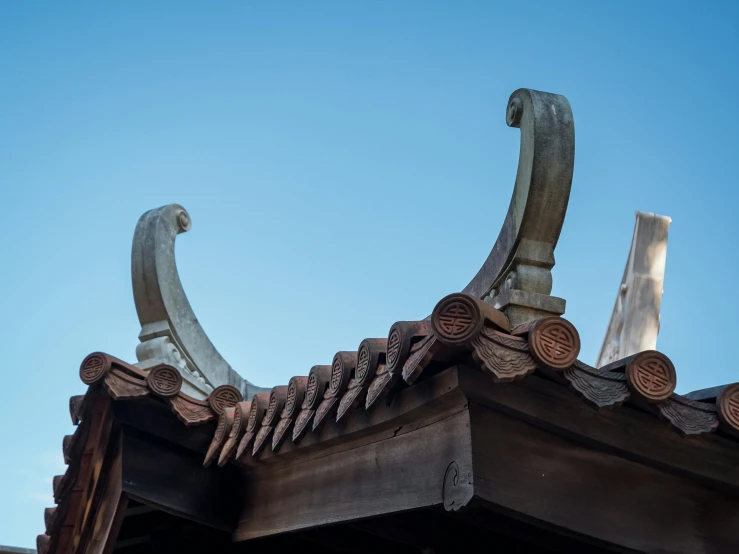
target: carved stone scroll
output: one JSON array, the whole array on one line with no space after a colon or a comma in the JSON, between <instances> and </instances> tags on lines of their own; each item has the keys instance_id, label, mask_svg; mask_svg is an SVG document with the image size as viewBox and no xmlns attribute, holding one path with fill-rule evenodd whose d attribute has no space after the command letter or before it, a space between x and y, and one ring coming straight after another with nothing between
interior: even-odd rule
<instances>
[{"instance_id":1,"label":"carved stone scroll","mask_svg":"<svg viewBox=\"0 0 739 554\"><path fill-rule=\"evenodd\" d=\"M682 434L688 436L714 432L719 426L718 416L716 406L706 403L696 401L674 394L666 400L657 404L657 409L660 415L669 422L672 427L676 429Z\"/></svg>"},{"instance_id":2,"label":"carved stone scroll","mask_svg":"<svg viewBox=\"0 0 739 554\"><path fill-rule=\"evenodd\" d=\"M234 413L235 410L232 406L224 410L219 416L217 427L212 440L205 457L203 465L205 467L209 467L212 463L220 451L221 447L224 443L228 433L233 425Z\"/></svg>"},{"instance_id":3,"label":"carved stone scroll","mask_svg":"<svg viewBox=\"0 0 739 554\"><path fill-rule=\"evenodd\" d=\"M360 345L357 352L357 364L354 376L350 381L338 407L336 420L340 421L344 416L364 403L368 389L378 369L386 365L386 359L387 339L365 339Z\"/></svg>"},{"instance_id":4,"label":"carved stone scroll","mask_svg":"<svg viewBox=\"0 0 739 554\"><path fill-rule=\"evenodd\" d=\"M373 379L368 388L366 396L366 409L370 409L379 400L385 397L401 376L404 365L412 353L415 346L431 333L430 321L411 321L409 322L397 322L391 327L387 341L386 365L379 364Z\"/></svg>"},{"instance_id":5,"label":"carved stone scroll","mask_svg":"<svg viewBox=\"0 0 739 554\"><path fill-rule=\"evenodd\" d=\"M296 376L289 381L285 406L281 414L280 419L274 431L272 441L272 450L276 452L282 443L286 433L288 432L299 412L300 408L304 401L309 378L310 377Z\"/></svg>"},{"instance_id":6,"label":"carved stone scroll","mask_svg":"<svg viewBox=\"0 0 739 554\"><path fill-rule=\"evenodd\" d=\"M569 199L574 166L574 124L570 104L564 96L520 88L512 94L507 105L506 122L509 126L521 128L521 143L516 181L508 212L495 244L483 266L463 291L477 298L488 297L495 307L503 310L515 325L550 315L561 315L564 311L564 300L550 296L552 285L551 269L554 265L554 252L564 220Z\"/></svg>"},{"instance_id":7,"label":"carved stone scroll","mask_svg":"<svg viewBox=\"0 0 739 554\"><path fill-rule=\"evenodd\" d=\"M658 351L645 351L608 365L601 369L609 371L623 372L631 391L643 400L649 403L657 403L668 399L674 392L676 385L676 374L674 366L668 357Z\"/></svg>"},{"instance_id":8,"label":"carved stone scroll","mask_svg":"<svg viewBox=\"0 0 739 554\"><path fill-rule=\"evenodd\" d=\"M218 462L219 467L223 467L231 458L236 450L240 438L245 429L247 420L250 412L251 401L241 401L234 408L233 422L227 439L221 451Z\"/></svg>"},{"instance_id":9,"label":"carved stone scroll","mask_svg":"<svg viewBox=\"0 0 739 554\"><path fill-rule=\"evenodd\" d=\"M236 456L237 460L242 458L252 440L256 435L269 405L270 393L258 393L253 396L251 400L250 410L246 426L246 431L239 444Z\"/></svg>"},{"instance_id":10,"label":"carved stone scroll","mask_svg":"<svg viewBox=\"0 0 739 554\"><path fill-rule=\"evenodd\" d=\"M577 392L586 400L597 408L602 408L621 405L630 398L630 392L626 382L625 374L594 368L576 360L573 365L563 372L563 376L569 381L571 388Z\"/></svg>"},{"instance_id":11,"label":"carved stone scroll","mask_svg":"<svg viewBox=\"0 0 739 554\"><path fill-rule=\"evenodd\" d=\"M332 364L331 377L328 388L321 403L317 409L313 421L313 431L317 430L325 420L325 419L336 411L340 399L347 389L348 385L357 366L357 352L338 352L335 356Z\"/></svg>"},{"instance_id":12,"label":"carved stone scroll","mask_svg":"<svg viewBox=\"0 0 739 554\"><path fill-rule=\"evenodd\" d=\"M278 421L278 419L284 408L287 397L288 386L275 386L270 393L267 410L261 422L261 427L258 432L256 437L252 454L256 456L260 451L264 445L269 443L267 440L269 437Z\"/></svg>"},{"instance_id":13,"label":"carved stone scroll","mask_svg":"<svg viewBox=\"0 0 739 554\"><path fill-rule=\"evenodd\" d=\"M132 279L135 304L142 329L139 337L141 341L136 352L140 368L145 369L161 364L177 367L185 381L185 392L194 398L203 399L217 386L225 384L233 385L243 394L251 395L264 390L242 379L220 355L198 322L183 289L176 266L174 247L177 234L190 231L191 223L190 216L182 206L171 204L147 212L140 218L135 231L132 249Z\"/></svg>"},{"instance_id":14,"label":"carved stone scroll","mask_svg":"<svg viewBox=\"0 0 739 554\"><path fill-rule=\"evenodd\" d=\"M300 412L296 418L293 430L293 442L298 442L309 428L319 404L327 391L331 380L332 366L314 366L309 373L305 396Z\"/></svg>"}]
</instances>

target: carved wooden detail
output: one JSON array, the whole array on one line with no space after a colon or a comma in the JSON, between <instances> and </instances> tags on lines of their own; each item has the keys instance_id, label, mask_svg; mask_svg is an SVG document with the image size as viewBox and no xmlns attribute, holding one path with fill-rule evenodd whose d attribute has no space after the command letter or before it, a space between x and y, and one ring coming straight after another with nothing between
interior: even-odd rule
<instances>
[{"instance_id":1,"label":"carved wooden detail","mask_svg":"<svg viewBox=\"0 0 739 554\"><path fill-rule=\"evenodd\" d=\"M325 393L321 403L316 410L313 420L313 431L317 430L327 417L334 413L338 407L339 400L346 390L357 365L357 352L338 352L335 356L332 365L329 386Z\"/></svg>"},{"instance_id":2,"label":"carved wooden detail","mask_svg":"<svg viewBox=\"0 0 739 554\"><path fill-rule=\"evenodd\" d=\"M719 416L724 429L733 434L739 435L739 382L726 387L717 398L716 403Z\"/></svg>"},{"instance_id":3,"label":"carved wooden detail","mask_svg":"<svg viewBox=\"0 0 739 554\"><path fill-rule=\"evenodd\" d=\"M647 403L655 403L664 401L672 395L676 386L676 374L674 366L667 356L657 351L645 351L607 365L601 369L625 374L628 385L632 393Z\"/></svg>"},{"instance_id":4,"label":"carved wooden detail","mask_svg":"<svg viewBox=\"0 0 739 554\"><path fill-rule=\"evenodd\" d=\"M64 478L64 475L57 475L53 477L52 484L53 495L56 503L58 503L58 501L61 496L62 486Z\"/></svg>"},{"instance_id":5,"label":"carved wooden detail","mask_svg":"<svg viewBox=\"0 0 739 554\"><path fill-rule=\"evenodd\" d=\"M284 409L287 397L288 386L275 386L270 393L268 406L255 440L252 454L256 456L267 441Z\"/></svg>"},{"instance_id":6,"label":"carved wooden detail","mask_svg":"<svg viewBox=\"0 0 739 554\"><path fill-rule=\"evenodd\" d=\"M576 360L580 350L580 336L573 324L564 318L553 316L537 320L528 334L528 340L532 356L539 364L552 370L559 371L569 368Z\"/></svg>"},{"instance_id":7,"label":"carved wooden detail","mask_svg":"<svg viewBox=\"0 0 739 554\"><path fill-rule=\"evenodd\" d=\"M246 431L239 444L237 451L236 458L240 459L257 433L268 407L271 393L258 393L253 396L251 401L249 414L246 425Z\"/></svg>"},{"instance_id":8,"label":"carved wooden detail","mask_svg":"<svg viewBox=\"0 0 739 554\"><path fill-rule=\"evenodd\" d=\"M233 425L235 407L228 407L219 416L217 427L206 454L203 465L205 467L209 467L212 463L220 451L220 449L227 437L227 434Z\"/></svg>"},{"instance_id":9,"label":"carved wooden detail","mask_svg":"<svg viewBox=\"0 0 739 554\"><path fill-rule=\"evenodd\" d=\"M510 331L511 327L507 317L501 312L482 301L470 295L462 293L454 293L443 298L435 307L431 316L431 322L434 332L443 344L452 347L463 347L469 344L478 333L486 321L492 326L503 331Z\"/></svg>"},{"instance_id":10,"label":"carved wooden detail","mask_svg":"<svg viewBox=\"0 0 739 554\"><path fill-rule=\"evenodd\" d=\"M293 429L293 442L299 441L308 429L317 408L321 400L328 390L328 386L331 379L332 366L314 366L309 373L304 400L301 406L301 410L297 416L295 422Z\"/></svg>"},{"instance_id":11,"label":"carved wooden detail","mask_svg":"<svg viewBox=\"0 0 739 554\"><path fill-rule=\"evenodd\" d=\"M373 378L367 390L365 408L369 409L385 396L402 375L403 367L411 354L413 347L431 333L430 321L404 321L395 323L391 328L387 340L386 365L379 364Z\"/></svg>"},{"instance_id":12,"label":"carved wooden detail","mask_svg":"<svg viewBox=\"0 0 739 554\"><path fill-rule=\"evenodd\" d=\"M378 369L382 366L386 366L386 354L388 339L365 339L360 345L357 352L357 365L354 374L348 385L347 390L341 399L337 411L337 421L341 420L346 414L363 404L369 387Z\"/></svg>"},{"instance_id":13,"label":"carved wooden detail","mask_svg":"<svg viewBox=\"0 0 739 554\"><path fill-rule=\"evenodd\" d=\"M105 375L111 368L112 362L109 356L100 352L96 352L88 355L82 362L80 368L80 378L86 385L91 385L96 383L103 379Z\"/></svg>"},{"instance_id":14,"label":"carved wooden detail","mask_svg":"<svg viewBox=\"0 0 739 554\"><path fill-rule=\"evenodd\" d=\"M221 451L218 462L219 467L223 467L231 458L235 452L239 441L246 426L251 406L251 401L241 401L234 407L233 422L228 437Z\"/></svg>"},{"instance_id":15,"label":"carved wooden detail","mask_svg":"<svg viewBox=\"0 0 739 554\"><path fill-rule=\"evenodd\" d=\"M296 376L289 381L285 406L281 414L280 419L273 433L272 442L272 446L273 452L277 450L283 441L285 434L293 423L299 412L300 408L304 401L309 377Z\"/></svg>"},{"instance_id":16,"label":"carved wooden detail","mask_svg":"<svg viewBox=\"0 0 739 554\"><path fill-rule=\"evenodd\" d=\"M209 405L214 412L218 415L222 414L227 407L233 407L239 402L244 401L240 391L235 387L231 385L222 385L214 389L209 395L207 399Z\"/></svg>"},{"instance_id":17,"label":"carved wooden detail","mask_svg":"<svg viewBox=\"0 0 739 554\"><path fill-rule=\"evenodd\" d=\"M530 354L529 345L525 339L504 334L484 324L476 336L472 339L471 343L475 360L491 373L495 382L508 382L520 379L534 372L537 366L535 361Z\"/></svg>"},{"instance_id":18,"label":"carved wooden detail","mask_svg":"<svg viewBox=\"0 0 739 554\"><path fill-rule=\"evenodd\" d=\"M415 344L411 348L411 352L402 369L402 376L404 380L408 385L412 385L418 378L426 367L433 359L440 349L440 345L435 334L431 333Z\"/></svg>"},{"instance_id":19,"label":"carved wooden detail","mask_svg":"<svg viewBox=\"0 0 739 554\"><path fill-rule=\"evenodd\" d=\"M573 365L563 372L564 377L569 381L571 388L577 392L586 400L598 408L621 405L630 398L630 391L626 383L626 378L624 374L595 368L576 360Z\"/></svg>"},{"instance_id":20,"label":"carved wooden detail","mask_svg":"<svg viewBox=\"0 0 739 554\"><path fill-rule=\"evenodd\" d=\"M53 507L48 507L50 508L45 508L44 512L44 516L45 528L48 534L54 524L54 520L57 512L57 508Z\"/></svg>"},{"instance_id":21,"label":"carved wooden detail","mask_svg":"<svg viewBox=\"0 0 739 554\"><path fill-rule=\"evenodd\" d=\"M64 435L62 443L63 457L64 463L68 465L71 460L71 448L74 437L73 435Z\"/></svg>"},{"instance_id":22,"label":"carved wooden detail","mask_svg":"<svg viewBox=\"0 0 739 554\"><path fill-rule=\"evenodd\" d=\"M180 391L182 387L183 381L182 377L178 370L173 367L165 365L160 365L150 369L147 375L146 381L149 387L154 394L162 398L170 398L177 395Z\"/></svg>"},{"instance_id":23,"label":"carved wooden detail","mask_svg":"<svg viewBox=\"0 0 739 554\"><path fill-rule=\"evenodd\" d=\"M73 425L78 425L80 422L82 414L83 402L85 397L86 396L82 395L71 396L69 402L69 410L71 419Z\"/></svg>"},{"instance_id":24,"label":"carved wooden detail","mask_svg":"<svg viewBox=\"0 0 739 554\"><path fill-rule=\"evenodd\" d=\"M669 423L683 435L695 435L714 432L718 427L719 423L717 410L716 406L708 403L691 400L679 395L673 394L670 398L656 405L661 416L665 418Z\"/></svg>"},{"instance_id":25,"label":"carved wooden detail","mask_svg":"<svg viewBox=\"0 0 739 554\"><path fill-rule=\"evenodd\" d=\"M638 354L626 368L626 375L627 381L633 390L650 402L660 402L670 397L676 386L676 374L674 366L667 356L655 351L647 351Z\"/></svg>"},{"instance_id":26,"label":"carved wooden detail","mask_svg":"<svg viewBox=\"0 0 739 554\"><path fill-rule=\"evenodd\" d=\"M50 551L51 541L50 536L45 534L41 534L37 536L36 543L37 548L36 550L38 554L46 554Z\"/></svg>"},{"instance_id":27,"label":"carved wooden detail","mask_svg":"<svg viewBox=\"0 0 739 554\"><path fill-rule=\"evenodd\" d=\"M150 391L144 378L135 376L114 366L105 376L103 383L105 389L114 400L129 399L149 396Z\"/></svg>"},{"instance_id":28,"label":"carved wooden detail","mask_svg":"<svg viewBox=\"0 0 739 554\"><path fill-rule=\"evenodd\" d=\"M209 405L206 401L195 399L180 391L178 395L169 399L172 410L178 418L187 426L194 426L199 425L216 420L216 415L211 409Z\"/></svg>"}]
</instances>

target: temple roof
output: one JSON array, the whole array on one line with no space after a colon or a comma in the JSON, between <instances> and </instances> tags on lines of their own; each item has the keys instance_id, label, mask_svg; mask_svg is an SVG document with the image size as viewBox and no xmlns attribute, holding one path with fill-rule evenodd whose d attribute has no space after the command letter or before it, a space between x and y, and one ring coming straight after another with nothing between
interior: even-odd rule
<instances>
[{"instance_id":1,"label":"temple roof","mask_svg":"<svg viewBox=\"0 0 739 554\"><path fill-rule=\"evenodd\" d=\"M653 479L693 490L694 484L735 494L739 491L739 383L683 395L675 394L678 372L668 356L656 350L643 351L596 369L578 359L581 341L576 327L563 317L565 300L551 296L553 254L567 207L574 160L574 125L565 97L521 89L511 96L506 113L508 125L521 128L521 158L508 214L488 259L467 287L440 300L425 320L400 321L390 325L387 336L362 340L355 351L343 351L269 390L253 386L222 358L198 324L181 287L174 260L174 237L190 228L190 218L181 206L167 206L144 214L136 230L132 260L135 298L142 326L136 365L97 351L82 360L78 374L88 391L70 399L70 417L77 430L62 440L67 472L53 479L56 507L45 510L46 531L37 539L40 554L69 552L105 539L122 521L108 499L122 495L191 518L241 541L307 527L437 505L452 513L479 499L497 503L509 510L584 535L591 524L546 508L544 492L536 503L524 503L517 495L496 497L482 450L492 438L533 460L510 469L524 481L551 469L549 434L557 437L560 458L577 450L584 459L595 450L605 473L635 461ZM378 470L383 453L372 446L390 441L398 455L383 462L402 459L444 474L439 488L420 469L414 497L404 490L406 465L390 477ZM617 529L597 527L596 539L633 548L666 540L640 535L632 540ZM179 509L156 488L169 471L186 475L187 491L178 492ZM376 504L367 493L383 475L396 484L383 492L386 504ZM363 508L320 511L339 495ZM643 504L634 498L621 500L635 511ZM686 509L686 529L699 508ZM341 488L331 479L334 472L344 472ZM592 508L582 503L572 513L585 514ZM609 500L590 498L594 506ZM362 482L351 492L352 481Z\"/></svg>"}]
</instances>

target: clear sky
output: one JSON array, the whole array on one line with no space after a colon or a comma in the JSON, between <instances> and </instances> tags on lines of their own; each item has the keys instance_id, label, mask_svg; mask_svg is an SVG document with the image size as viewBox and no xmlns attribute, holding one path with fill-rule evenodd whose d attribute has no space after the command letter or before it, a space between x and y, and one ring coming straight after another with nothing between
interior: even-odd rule
<instances>
[{"instance_id":1,"label":"clear sky","mask_svg":"<svg viewBox=\"0 0 739 554\"><path fill-rule=\"evenodd\" d=\"M283 383L368 337L384 337L395 320L424 318L442 296L463 287L485 259L507 210L517 166L519 131L505 127L505 105L512 90L525 87L563 94L571 101L576 125L576 167L568 215L556 254L553 293L567 299L567 315L583 337L582 360L593 362L604 335L630 244L636 209L672 216L659 348L673 359L678 371L678 393L739 379L732 345L737 339L737 192L739 13L735 3L701 2L198 2L0 2L0 327L3 350L0 419L0 544L32 547L43 528L43 508L52 505L51 477L62 472L62 436L73 431L67 412L68 397L85 391L77 372L84 355L99 349L133 362L139 328L130 285L130 245L137 218L148 209L177 201L189 210L194 227L176 243L180 275L196 314L223 356L244 376L263 387Z\"/></svg>"}]
</instances>

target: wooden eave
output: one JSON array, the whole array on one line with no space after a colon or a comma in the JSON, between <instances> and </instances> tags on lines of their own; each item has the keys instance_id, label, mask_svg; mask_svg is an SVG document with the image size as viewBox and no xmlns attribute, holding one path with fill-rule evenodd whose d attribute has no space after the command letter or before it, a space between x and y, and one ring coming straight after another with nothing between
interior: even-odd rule
<instances>
[{"instance_id":1,"label":"wooden eave","mask_svg":"<svg viewBox=\"0 0 739 554\"><path fill-rule=\"evenodd\" d=\"M145 372L99 352L83 360L80 376L91 386L83 399L76 397L69 403L73 422L81 422L75 434L64 441L68 472L54 483L58 506L47 515L47 533L39 537L39 552L109 552L129 499L224 532L236 543L419 510L439 510L448 517L487 521L504 516L558 537L570 537L604 551L679 552L739 552L739 447L731 409L738 389L732 385L694 399L674 394L677 373L666 355L649 351L597 370L576 360L580 342L575 327L560 317L551 317L511 330L504 315L470 296L456 293L440 301L429 322L400 322L392 327L387 340L364 340L356 353L339 352L331 366L320 366L267 394L244 401L232 388L216 389L206 402L189 399L180 390L175 371L165 365Z\"/></svg>"}]
</instances>

